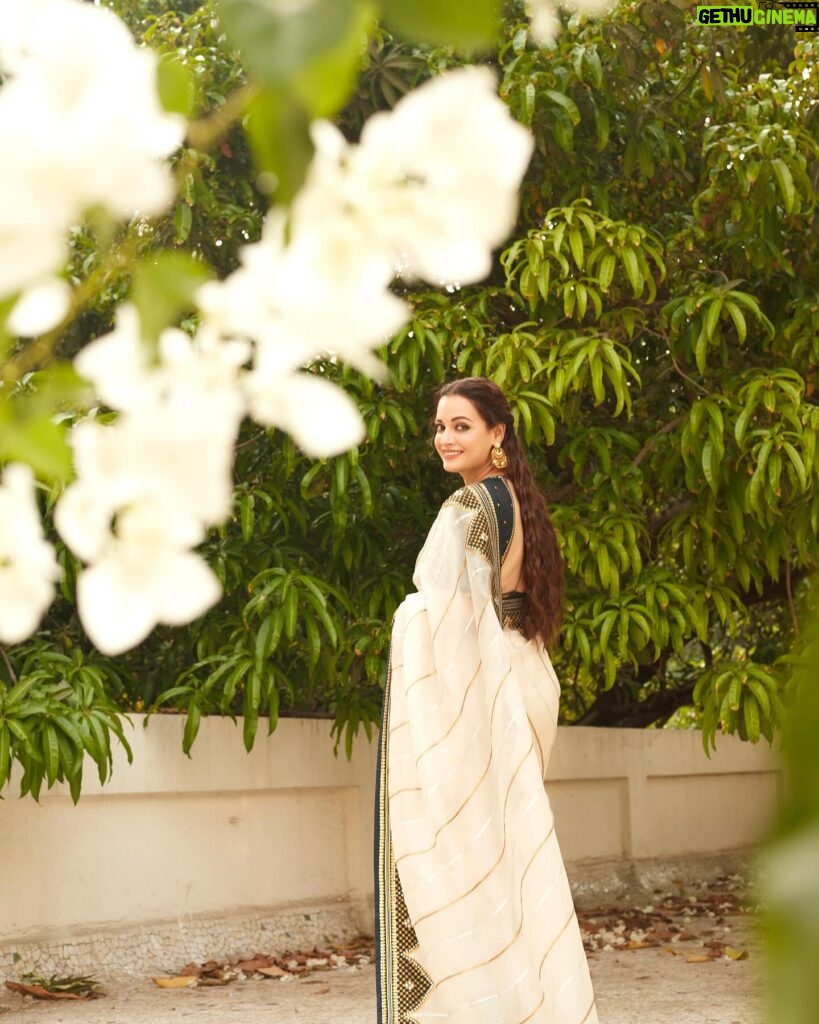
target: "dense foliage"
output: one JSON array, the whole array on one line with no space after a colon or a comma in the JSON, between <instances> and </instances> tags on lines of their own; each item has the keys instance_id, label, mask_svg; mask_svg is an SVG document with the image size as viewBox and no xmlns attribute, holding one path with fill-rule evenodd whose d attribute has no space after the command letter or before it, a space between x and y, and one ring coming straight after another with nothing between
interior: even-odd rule
<instances>
[{"instance_id":1,"label":"dense foliage","mask_svg":"<svg viewBox=\"0 0 819 1024\"><path fill-rule=\"evenodd\" d=\"M96 707L81 720L114 723L113 710L176 706L188 711L185 748L191 749L202 713L242 714L248 748L263 714L274 729L279 711L332 714L345 742L378 719L391 616L410 584L414 559L440 502L451 489L428 443L429 398L435 385L454 375L485 374L506 388L561 540L569 575L564 637L551 653L563 685L562 720L602 725L661 725L670 719L700 723L707 750L718 730L771 739L779 718L784 675L777 661L789 648L799 620L802 582L817 560L819 461L816 457L819 272L816 190L819 174L819 73L816 42L787 30L698 25L677 3L624 4L600 22L572 17L551 51L529 44L520 7L510 4L495 54L502 96L537 139L516 234L485 284L444 291L403 288L413 298L415 318L383 351L390 379L377 383L330 361L318 368L354 394L368 423L367 442L344 456L312 463L281 433L248 425L237 452L235 517L209 537L204 552L225 586L222 604L187 629L159 629L140 648L114 661L94 652L80 630L71 602L75 565L63 548L63 594L32 641L1 653L0 680L19 685L6 696L0 782L13 756L26 767L25 790L71 774L86 737L64 713L64 688ZM256 237L267 200L244 133L234 126L188 170L174 214L140 241L143 250L175 243L205 257L220 275L232 270L240 244ZM183 80L200 110L209 111L242 85L243 72L207 5L175 3L146 18L140 0L120 0L132 28L193 72ZM372 35L355 93L337 120L354 137L371 111L389 106L421 78L460 61L450 50L413 47L378 31ZM86 336L108 328L111 301L130 284L114 272L75 330ZM76 238L73 272L81 280L96 267L95 237L88 231ZM305 163L294 145L292 166L274 165L285 196ZM292 125L284 103L249 115ZM154 302L150 274L142 274L144 303ZM92 726L102 765L109 741Z\"/></svg>"}]
</instances>

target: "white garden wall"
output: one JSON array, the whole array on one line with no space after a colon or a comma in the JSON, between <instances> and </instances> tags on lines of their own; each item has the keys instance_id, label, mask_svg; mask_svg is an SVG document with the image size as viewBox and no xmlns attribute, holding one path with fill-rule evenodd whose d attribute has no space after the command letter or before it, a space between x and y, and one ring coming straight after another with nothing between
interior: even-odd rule
<instances>
[{"instance_id":1,"label":"white garden wall","mask_svg":"<svg viewBox=\"0 0 819 1024\"><path fill-rule=\"evenodd\" d=\"M181 753L182 716L156 716L145 730L141 716L133 716L133 766L118 754L112 782L100 789L91 764L78 807L62 787L43 794L40 804L8 794L0 806L0 961L81 966L109 950L112 968L180 955L215 955L267 941L268 948L371 927L373 789L376 747L361 736L350 762L333 754L328 721L284 718L271 738L261 734L249 756L241 744L241 726L217 717L204 720L190 760ZM782 792L779 758L765 745L754 747L732 737L720 737L716 754L708 761L696 732L560 727L547 779L559 841L573 882L586 867L750 848L765 832Z\"/></svg>"}]
</instances>

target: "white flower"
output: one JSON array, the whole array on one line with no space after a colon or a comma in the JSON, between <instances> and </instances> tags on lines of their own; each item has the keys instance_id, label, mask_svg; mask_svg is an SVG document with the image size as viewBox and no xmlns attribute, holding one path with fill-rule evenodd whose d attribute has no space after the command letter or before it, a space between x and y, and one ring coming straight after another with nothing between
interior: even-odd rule
<instances>
[{"instance_id":1,"label":"white flower","mask_svg":"<svg viewBox=\"0 0 819 1024\"><path fill-rule=\"evenodd\" d=\"M107 8L71 0L5 0L0 7L0 67L9 77L0 90L0 152L4 153L0 173L0 294L16 290L33 278L56 268L65 257L65 234L85 209L99 204L118 217L161 212L173 197L173 180L164 159L183 142L185 120L161 110L156 85L157 54L137 46L124 24Z\"/></svg>"},{"instance_id":2,"label":"white flower","mask_svg":"<svg viewBox=\"0 0 819 1024\"><path fill-rule=\"evenodd\" d=\"M67 282L56 278L50 278L36 283L29 287L16 303L6 320L6 328L11 334L21 337L33 337L45 333L58 325L69 310L71 299L71 290Z\"/></svg>"},{"instance_id":3,"label":"white flower","mask_svg":"<svg viewBox=\"0 0 819 1024\"><path fill-rule=\"evenodd\" d=\"M177 329L164 330L160 336L156 363L151 363L139 332L137 311L127 304L120 309L116 329L85 347L75 360L76 370L92 382L100 399L123 414L115 424L107 427L90 421L81 424L71 433L78 478L100 493L100 502L110 504L110 515L121 505L147 495L168 497L207 526L222 521L230 511L233 490L232 469L234 443L246 408L239 381L239 369L249 356L249 345L243 341L220 342L213 333L201 330L193 340Z\"/></svg>"},{"instance_id":4,"label":"white flower","mask_svg":"<svg viewBox=\"0 0 819 1024\"><path fill-rule=\"evenodd\" d=\"M28 466L12 464L5 468L0 489L0 642L17 643L27 638L37 627L43 614L54 598L54 582L61 576L53 547L45 539L34 495L33 475Z\"/></svg>"},{"instance_id":5,"label":"white flower","mask_svg":"<svg viewBox=\"0 0 819 1024\"><path fill-rule=\"evenodd\" d=\"M530 20L529 30L532 40L540 46L551 47L560 33L561 25L557 10L557 4L551 0L526 0L526 13ZM593 17L607 13L615 6L616 0L560 0L560 6L564 9Z\"/></svg>"},{"instance_id":6,"label":"white flower","mask_svg":"<svg viewBox=\"0 0 819 1024\"><path fill-rule=\"evenodd\" d=\"M320 205L312 206L306 196L297 203L286 244L284 218L278 210L267 215L262 240L242 248L240 268L223 281L206 283L197 293L197 301L209 327L227 337L251 338L266 348L265 374L288 374L321 355L335 355L373 376L382 375L383 367L371 352L385 343L408 319L409 307L386 288L392 273L384 257L373 258L372 238L347 234L345 222L329 210L326 218Z\"/></svg>"},{"instance_id":7,"label":"white flower","mask_svg":"<svg viewBox=\"0 0 819 1024\"><path fill-rule=\"evenodd\" d=\"M251 415L260 423L276 426L290 434L305 454L311 457L328 457L348 450L361 442L365 435L364 425L356 405L342 389L316 374L295 372L291 374L266 373L263 357L244 381Z\"/></svg>"},{"instance_id":8,"label":"white flower","mask_svg":"<svg viewBox=\"0 0 819 1024\"><path fill-rule=\"evenodd\" d=\"M117 654L140 642L158 622L172 625L190 622L218 600L221 587L206 563L190 549L203 541L206 527L222 521L231 510L233 491L232 469L235 439L246 407L239 376L251 348L246 341L221 342L213 331L201 330L193 339L177 328L162 331L154 359L142 341L137 311L127 304L121 308L115 330L87 345L74 362L78 371L92 382L101 400L121 413L111 426L89 419L77 425L71 435L77 479L65 491L55 510L55 525L68 546L87 564L77 581L78 614L94 644L107 654Z\"/></svg>"},{"instance_id":9,"label":"white flower","mask_svg":"<svg viewBox=\"0 0 819 1024\"><path fill-rule=\"evenodd\" d=\"M517 192L534 146L529 131L514 121L495 91L496 78L488 68L467 67L439 75L404 97L391 112L377 113L367 121L358 146L348 145L333 126L320 122L313 130L316 153L300 203L335 203L336 216L347 222L349 232L371 238L371 246L382 249L393 268L400 265L434 283L467 283L483 279L491 268L491 250L503 241L514 224L517 211Z\"/></svg>"},{"instance_id":10,"label":"white flower","mask_svg":"<svg viewBox=\"0 0 819 1024\"><path fill-rule=\"evenodd\" d=\"M116 535L112 536L100 558L80 575L77 586L78 610L84 627L95 646L105 654L116 655L140 643L157 624L182 625L198 617L219 600L221 588L215 576L203 559L188 549L203 539L203 530L194 519L180 516L179 511L160 502L143 501L123 510L117 518Z\"/></svg>"},{"instance_id":11,"label":"white flower","mask_svg":"<svg viewBox=\"0 0 819 1024\"><path fill-rule=\"evenodd\" d=\"M529 32L533 41L540 46L549 46L553 44L560 32L561 26L556 7L552 0L526 0L526 12L530 20Z\"/></svg>"}]
</instances>

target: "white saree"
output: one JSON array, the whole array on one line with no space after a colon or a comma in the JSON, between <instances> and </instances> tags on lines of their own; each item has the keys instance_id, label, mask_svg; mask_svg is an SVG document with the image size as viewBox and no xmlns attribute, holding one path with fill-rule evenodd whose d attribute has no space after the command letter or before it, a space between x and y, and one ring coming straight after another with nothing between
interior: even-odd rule
<instances>
[{"instance_id":1,"label":"white saree","mask_svg":"<svg viewBox=\"0 0 819 1024\"><path fill-rule=\"evenodd\" d=\"M501 595L498 509L509 492L499 477L457 490L443 505L418 558L413 581L418 590L401 604L394 619L380 756L376 840L376 915L379 1024L598 1024L591 979L543 779L555 737L560 686L546 650L538 642L524 640Z\"/></svg>"}]
</instances>

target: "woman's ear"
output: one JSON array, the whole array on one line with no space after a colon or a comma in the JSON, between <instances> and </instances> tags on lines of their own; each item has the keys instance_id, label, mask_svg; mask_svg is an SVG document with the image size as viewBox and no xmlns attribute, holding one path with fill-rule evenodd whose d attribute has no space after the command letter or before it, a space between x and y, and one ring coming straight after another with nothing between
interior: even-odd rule
<instances>
[{"instance_id":1,"label":"woman's ear","mask_svg":"<svg viewBox=\"0 0 819 1024\"><path fill-rule=\"evenodd\" d=\"M493 443L497 446L502 446L505 434L505 429L502 425L495 429L494 439Z\"/></svg>"}]
</instances>

